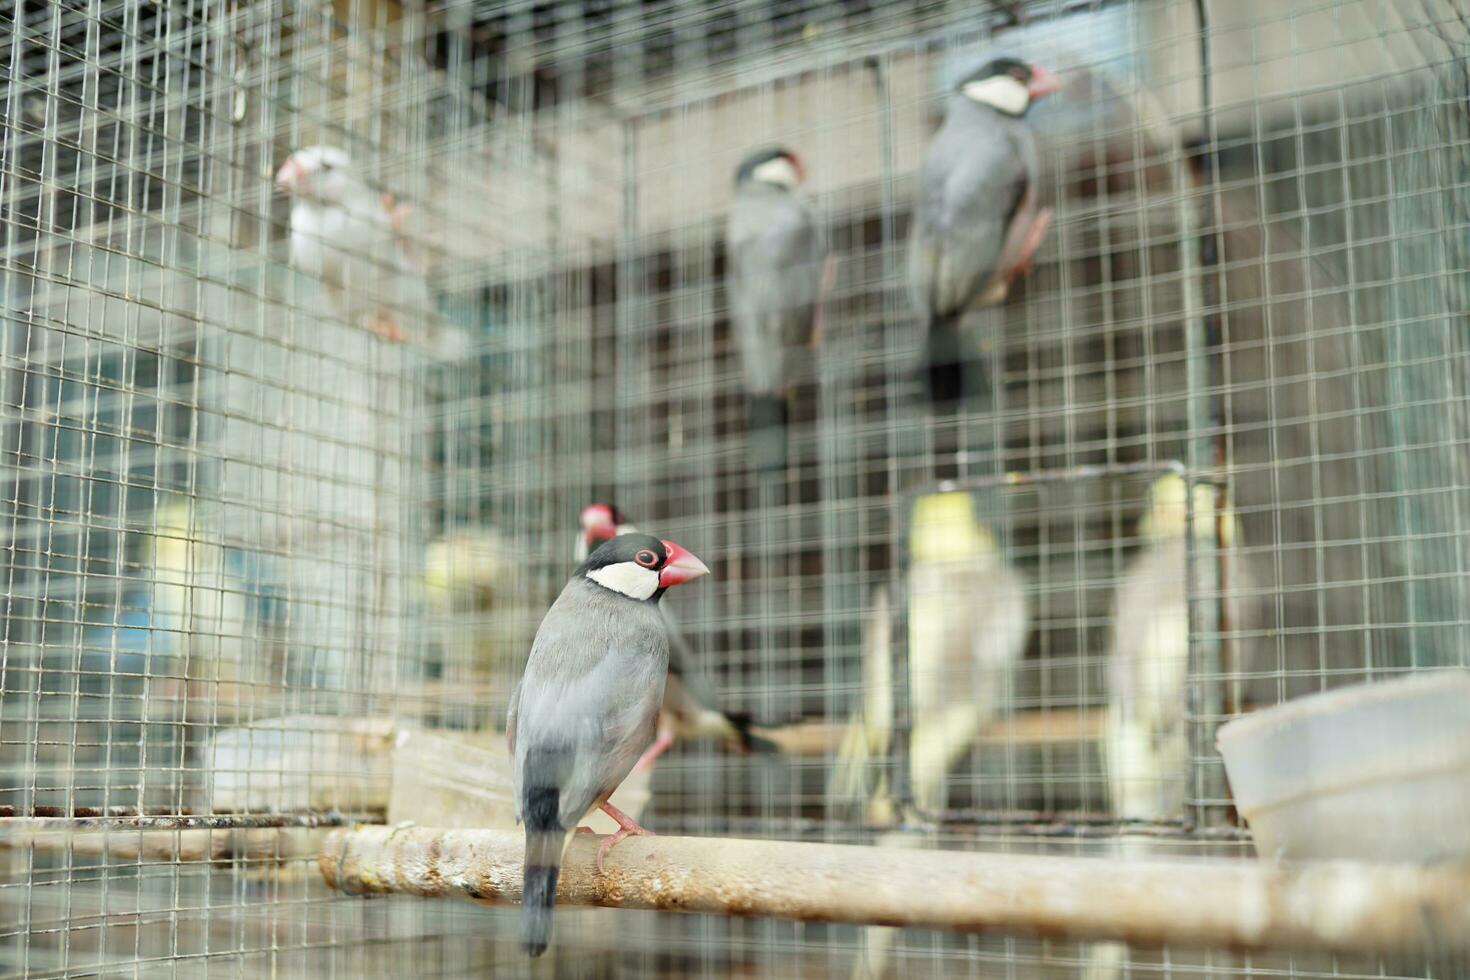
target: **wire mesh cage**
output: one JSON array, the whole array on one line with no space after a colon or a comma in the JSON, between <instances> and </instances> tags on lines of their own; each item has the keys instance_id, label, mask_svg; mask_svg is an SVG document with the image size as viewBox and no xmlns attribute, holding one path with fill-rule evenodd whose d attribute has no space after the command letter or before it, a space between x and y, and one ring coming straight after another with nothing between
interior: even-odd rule
<instances>
[{"instance_id":1,"label":"wire mesh cage","mask_svg":"<svg viewBox=\"0 0 1470 980\"><path fill-rule=\"evenodd\" d=\"M515 828L504 736L508 704L542 615L577 566L586 505L688 546L713 574L665 597L713 720L692 728L617 797L659 835L872 845L902 866L901 850L1105 857L1166 868L1199 856L1252 863L1261 832L1244 824L1215 738L1223 723L1324 691L1467 667L1470 459L1467 455L1470 23L1455 3L921 2L866 0L335 3L5 3L0 441L0 963L7 975L528 975L513 911L409 894L368 901L332 888L331 828ZM1345 955L1330 943L1085 943L1061 928L881 930L823 916L752 917L600 910L557 912L556 975L1452 976L1464 961L1408 953ZM1064 84L1023 118L1036 147L1035 199L1051 223L1002 296L959 321L989 390L944 413L926 403L910 253L929 185L925 161L957 84L1001 55L1052 69ZM784 380L779 460L762 463L732 229L743 163L774 147L786 149L813 232L814 314Z\"/></svg>"}]
</instances>

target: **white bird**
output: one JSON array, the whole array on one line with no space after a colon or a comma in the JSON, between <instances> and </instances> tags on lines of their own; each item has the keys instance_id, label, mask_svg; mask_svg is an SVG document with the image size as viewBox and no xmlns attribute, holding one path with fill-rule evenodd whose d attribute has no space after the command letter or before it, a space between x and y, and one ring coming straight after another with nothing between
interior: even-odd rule
<instances>
[{"instance_id":1,"label":"white bird","mask_svg":"<svg viewBox=\"0 0 1470 980\"><path fill-rule=\"evenodd\" d=\"M1202 563L1218 561L1206 551L1218 532L1224 560L1228 625L1235 630L1249 628L1257 617L1257 603L1249 598L1251 577L1243 559L1231 549L1240 539L1240 528L1227 499L1217 508L1215 487L1196 483L1191 494L1183 478L1171 472L1157 479L1149 491L1148 509L1139 522L1138 533L1147 543L1129 564L1113 600L1108 664L1109 702L1103 751L1112 809L1120 820L1157 821L1181 816L1186 802L1190 759L1187 694L1190 638L1188 587L1191 581L1209 581ZM1107 943L1094 946L1085 975L1093 980L1105 980L1119 975L1125 950L1121 944ZM1188 574L1190 525L1187 502L1192 495L1192 528L1198 576ZM1121 856L1136 857L1148 854L1147 841L1123 841Z\"/></svg>"},{"instance_id":2,"label":"white bird","mask_svg":"<svg viewBox=\"0 0 1470 980\"><path fill-rule=\"evenodd\" d=\"M1006 702L1012 672L1024 653L1030 629L1030 612L1025 580L1005 562L990 531L976 518L969 493L945 492L923 496L916 502L909 540L910 562L907 576L909 715L912 720L909 745L909 778L917 818L932 820L946 805L948 771L971 749L977 732ZM895 822L895 807L877 763L887 758L892 737L893 693L890 602L886 591L878 592L866 630L863 661L864 707L845 734L830 786L833 801L854 804L867 799L867 820L878 825ZM896 929L872 928L865 930L863 951L854 975L881 976ZM926 841L912 833L883 834L876 846L917 847Z\"/></svg>"},{"instance_id":3,"label":"white bird","mask_svg":"<svg viewBox=\"0 0 1470 980\"><path fill-rule=\"evenodd\" d=\"M320 282L332 298L338 315L349 325L366 327L388 340L421 339L430 333L426 320L434 313L427 283L414 258L401 222L406 211L388 195L374 191L354 168L347 152L331 146L312 146L295 151L276 172L276 187L291 195L290 250L292 264L299 272Z\"/></svg>"}]
</instances>

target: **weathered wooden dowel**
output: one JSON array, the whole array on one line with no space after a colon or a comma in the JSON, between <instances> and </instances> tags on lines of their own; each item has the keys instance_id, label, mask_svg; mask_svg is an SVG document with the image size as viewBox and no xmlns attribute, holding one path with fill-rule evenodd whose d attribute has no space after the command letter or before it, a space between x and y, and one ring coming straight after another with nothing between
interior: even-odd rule
<instances>
[{"instance_id":1,"label":"weathered wooden dowel","mask_svg":"<svg viewBox=\"0 0 1470 980\"><path fill-rule=\"evenodd\" d=\"M1102 737L1105 712L1101 709L1080 708L1018 711L987 722L977 733L977 746L1004 744L1012 747L1095 742ZM841 744L846 731L845 723L810 722L763 730L760 734L774 741L787 756L821 756L836 752Z\"/></svg>"},{"instance_id":2,"label":"weathered wooden dowel","mask_svg":"<svg viewBox=\"0 0 1470 980\"><path fill-rule=\"evenodd\" d=\"M13 826L17 821L12 821L0 831L0 849L29 848L37 851L122 860L190 862L245 860L260 862L284 862L308 858L316 849L313 845L321 839L322 830L299 828L247 829L113 830L98 828L59 830L36 830Z\"/></svg>"},{"instance_id":3,"label":"weathered wooden dowel","mask_svg":"<svg viewBox=\"0 0 1470 980\"><path fill-rule=\"evenodd\" d=\"M990 930L1086 940L1124 940L1137 944L1376 953L1470 954L1470 866L1425 867L1347 863L1283 866L1236 860L1123 861L1107 859L915 850L753 840L672 837L628 838L609 853L605 874L595 872L596 839L579 834L568 848L558 893L558 903L973 931ZM520 900L523 837L518 831L448 830L411 826L335 830L325 842L318 864L329 886L351 893L400 893L501 903Z\"/></svg>"}]
</instances>

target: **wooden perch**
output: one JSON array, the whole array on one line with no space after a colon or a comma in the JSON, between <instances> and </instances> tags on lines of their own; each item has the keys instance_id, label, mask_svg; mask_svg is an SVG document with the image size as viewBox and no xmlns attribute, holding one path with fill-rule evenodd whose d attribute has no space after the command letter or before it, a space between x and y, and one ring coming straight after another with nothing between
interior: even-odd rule
<instances>
[{"instance_id":1,"label":"wooden perch","mask_svg":"<svg viewBox=\"0 0 1470 980\"><path fill-rule=\"evenodd\" d=\"M39 851L120 860L191 862L248 860L254 862L284 863L305 858L311 853L312 844L321 839L321 830L302 828L146 830L112 830L96 828L40 829L16 825L21 821L9 821L0 835L0 848L29 848Z\"/></svg>"},{"instance_id":2,"label":"wooden perch","mask_svg":"<svg viewBox=\"0 0 1470 980\"><path fill-rule=\"evenodd\" d=\"M977 745L1033 746L1091 742L1101 739L1105 713L1103 709L1050 709L1021 711L989 720L977 733ZM847 724L818 722L797 724L774 729L762 729L760 733L778 745L784 754L795 757L828 755L839 750Z\"/></svg>"},{"instance_id":3,"label":"wooden perch","mask_svg":"<svg viewBox=\"0 0 1470 980\"><path fill-rule=\"evenodd\" d=\"M1339 862L1286 866L1231 860L1129 861L948 851L903 851L857 846L751 840L668 837L628 838L609 853L606 873L595 872L596 838L577 834L567 851L558 892L558 903L971 931L990 930L1083 940L1122 940L1136 944L1375 953L1470 954L1470 866L1377 865ZM502 903L520 900L523 836L515 831L367 827L330 833L318 862L329 886L352 893L401 893Z\"/></svg>"}]
</instances>

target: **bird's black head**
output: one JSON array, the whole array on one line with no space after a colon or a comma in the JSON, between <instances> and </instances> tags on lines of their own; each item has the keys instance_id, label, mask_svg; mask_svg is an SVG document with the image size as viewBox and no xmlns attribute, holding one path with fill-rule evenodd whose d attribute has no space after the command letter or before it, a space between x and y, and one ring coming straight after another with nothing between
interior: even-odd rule
<instances>
[{"instance_id":1,"label":"bird's black head","mask_svg":"<svg viewBox=\"0 0 1470 980\"><path fill-rule=\"evenodd\" d=\"M800 184L804 179L804 169L800 158L793 152L779 146L756 151L745 158L737 170L736 185L741 186L753 180L790 189Z\"/></svg>"},{"instance_id":2,"label":"bird's black head","mask_svg":"<svg viewBox=\"0 0 1470 980\"><path fill-rule=\"evenodd\" d=\"M601 586L636 600L656 599L670 586L683 583L708 573L708 568L696 557L676 543L641 533L626 533L607 541L594 550L578 570L579 574Z\"/></svg>"},{"instance_id":3,"label":"bird's black head","mask_svg":"<svg viewBox=\"0 0 1470 980\"><path fill-rule=\"evenodd\" d=\"M1060 81L1056 75L1042 67L1009 57L1000 57L982 64L962 77L956 86L957 92L975 103L988 106L1006 115L1018 117L1024 116L1034 102L1060 88Z\"/></svg>"}]
</instances>

